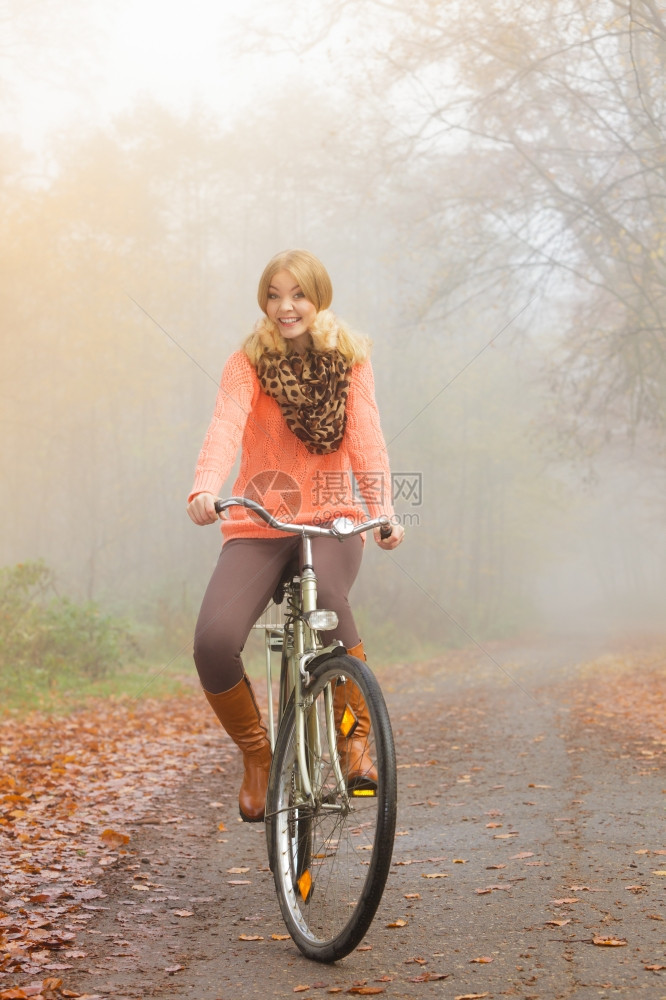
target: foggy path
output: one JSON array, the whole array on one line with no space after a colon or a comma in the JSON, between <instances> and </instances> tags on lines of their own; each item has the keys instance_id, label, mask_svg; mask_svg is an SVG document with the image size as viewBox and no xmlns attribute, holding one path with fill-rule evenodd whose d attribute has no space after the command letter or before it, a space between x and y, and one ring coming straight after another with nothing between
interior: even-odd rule
<instances>
[{"instance_id":1,"label":"foggy path","mask_svg":"<svg viewBox=\"0 0 666 1000\"><path fill-rule=\"evenodd\" d=\"M646 745L590 723L580 705L591 679L576 665L606 651L591 645L554 650L545 645L493 650L494 663L481 653L451 654L434 663L386 670L380 674L395 726L400 778L399 816L393 868L382 904L362 948L335 966L319 966L303 959L284 933L265 856L263 828L237 823L235 813L225 807L226 831L215 832L216 807L235 803L237 767L229 781L214 768L215 747L206 750L208 764L171 800L158 801L156 815L132 834L132 850L101 883L107 897L86 938L87 965L67 980L78 989L116 1000L143 997L208 1000L322 995L365 985L389 997L458 997L469 993L549 1000L556 998L661 997L666 969L663 838L664 742ZM128 891L138 876L155 889L138 894Z\"/></svg>"}]
</instances>

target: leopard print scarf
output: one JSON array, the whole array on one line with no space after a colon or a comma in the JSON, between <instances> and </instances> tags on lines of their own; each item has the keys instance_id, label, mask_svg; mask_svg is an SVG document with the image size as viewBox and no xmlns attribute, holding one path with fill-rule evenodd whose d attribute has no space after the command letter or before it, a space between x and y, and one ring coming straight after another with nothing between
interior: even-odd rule
<instances>
[{"instance_id":1,"label":"leopard print scarf","mask_svg":"<svg viewBox=\"0 0 666 1000\"><path fill-rule=\"evenodd\" d=\"M300 440L311 453L323 455L337 451L342 441L345 427L345 410L349 387L349 367L342 355L335 349L322 354L308 349L304 354L292 354L284 356L275 351L266 352L258 361L257 372L262 391L277 401L289 430Z\"/></svg>"}]
</instances>

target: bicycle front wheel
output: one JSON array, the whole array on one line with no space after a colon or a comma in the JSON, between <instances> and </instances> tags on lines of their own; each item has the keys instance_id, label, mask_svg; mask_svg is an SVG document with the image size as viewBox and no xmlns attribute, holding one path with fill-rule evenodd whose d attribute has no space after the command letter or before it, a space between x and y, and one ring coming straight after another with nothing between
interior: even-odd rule
<instances>
[{"instance_id":1,"label":"bicycle front wheel","mask_svg":"<svg viewBox=\"0 0 666 1000\"><path fill-rule=\"evenodd\" d=\"M277 738L267 804L272 826L272 868L283 919L295 943L307 958L330 963L349 953L360 943L376 913L390 868L396 822L397 788L394 746L389 717L378 682L364 662L346 655L335 655L312 670L312 682L304 695L303 749L299 758L296 733L297 713L292 698L286 710ZM303 781L302 770L307 770L308 782Z\"/></svg>"}]
</instances>

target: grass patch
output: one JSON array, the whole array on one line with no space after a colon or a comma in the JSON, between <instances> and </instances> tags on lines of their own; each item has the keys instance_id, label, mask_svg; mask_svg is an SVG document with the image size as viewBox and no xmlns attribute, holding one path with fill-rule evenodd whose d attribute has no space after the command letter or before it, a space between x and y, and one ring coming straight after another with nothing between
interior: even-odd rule
<instances>
[{"instance_id":1,"label":"grass patch","mask_svg":"<svg viewBox=\"0 0 666 1000\"><path fill-rule=\"evenodd\" d=\"M0 569L0 715L19 716L31 711L66 714L78 709L92 699L115 698L168 697L188 689L195 675L191 659L191 626L185 613L176 614L163 603L157 603L150 621L133 623L124 618L107 613L92 602L77 602L58 594L54 574L42 561L34 561Z\"/></svg>"}]
</instances>

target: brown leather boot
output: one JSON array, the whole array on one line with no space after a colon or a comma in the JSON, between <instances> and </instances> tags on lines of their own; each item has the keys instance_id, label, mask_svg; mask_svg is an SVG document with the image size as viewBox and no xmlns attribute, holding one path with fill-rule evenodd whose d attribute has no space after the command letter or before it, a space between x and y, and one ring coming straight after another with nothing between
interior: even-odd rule
<instances>
[{"instance_id":1,"label":"brown leather boot","mask_svg":"<svg viewBox=\"0 0 666 1000\"><path fill-rule=\"evenodd\" d=\"M348 786L355 785L369 787L377 785L378 777L374 763L368 753L368 737L372 726L368 710L360 689L348 678L345 684L337 686L334 692L334 715L337 729L339 730L346 707L350 709L356 720L356 726L348 739L338 732L337 743L341 766ZM347 650L349 654L366 661L362 640L358 645Z\"/></svg>"},{"instance_id":2,"label":"brown leather boot","mask_svg":"<svg viewBox=\"0 0 666 1000\"><path fill-rule=\"evenodd\" d=\"M246 822L260 822L264 820L266 794L271 762L271 751L266 728L263 724L249 679L245 674L243 679L230 690L216 694L204 691L208 701L225 730L242 752L244 765L244 775L239 794L239 807L241 818Z\"/></svg>"}]
</instances>

